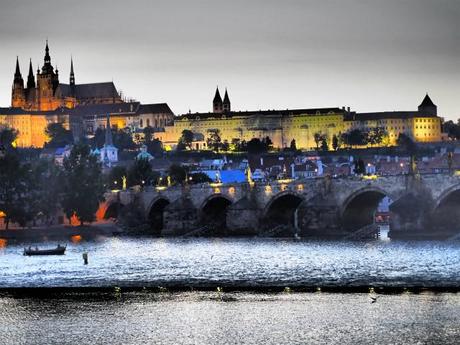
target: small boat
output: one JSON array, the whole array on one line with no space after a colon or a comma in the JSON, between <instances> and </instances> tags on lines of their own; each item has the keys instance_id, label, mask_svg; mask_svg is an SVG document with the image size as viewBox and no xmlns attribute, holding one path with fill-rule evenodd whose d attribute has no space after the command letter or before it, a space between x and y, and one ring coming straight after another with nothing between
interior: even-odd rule
<instances>
[{"instance_id":1,"label":"small boat","mask_svg":"<svg viewBox=\"0 0 460 345\"><path fill-rule=\"evenodd\" d=\"M46 255L63 255L65 254L66 246L64 246L58 245L56 248L52 249L38 249L36 246L33 250L30 246L29 248L24 248L24 254L25 256Z\"/></svg>"}]
</instances>

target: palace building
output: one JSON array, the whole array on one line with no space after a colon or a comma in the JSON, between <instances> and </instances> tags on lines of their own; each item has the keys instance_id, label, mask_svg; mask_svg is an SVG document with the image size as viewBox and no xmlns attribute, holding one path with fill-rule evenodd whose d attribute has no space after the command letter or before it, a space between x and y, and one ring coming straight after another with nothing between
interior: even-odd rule
<instances>
[{"instance_id":1,"label":"palace building","mask_svg":"<svg viewBox=\"0 0 460 345\"><path fill-rule=\"evenodd\" d=\"M0 126L7 126L18 130L17 145L21 147L43 147L48 140L45 130L49 123L58 122L63 123L64 127L73 131L76 136L84 135L91 136L98 127L105 128L107 113L110 117L112 126L121 129L128 127L132 133L141 132L143 128L150 126L159 131L167 124L172 122L174 114L166 103L150 104L142 104L134 101L126 102L122 99L113 82L107 82L84 84L76 84L73 60L71 59L70 65L69 84L60 83L58 69L52 66L48 42L46 42L43 67L34 75L32 67L32 61L30 60L27 80L24 84L18 57L16 60L16 66L14 75L10 108L0 108Z\"/></svg>"},{"instance_id":2,"label":"palace building","mask_svg":"<svg viewBox=\"0 0 460 345\"><path fill-rule=\"evenodd\" d=\"M217 88L212 105L213 112L207 113L189 113L176 117L173 124L166 126L163 132L155 133L155 137L161 140L165 146L173 149L177 144L183 130L191 130L195 135L196 139L193 144L193 149L199 150L206 149L206 139L212 131L219 130L222 142L226 141L230 143L235 139L246 142L254 138L270 138L275 148L285 148L290 146L291 141L295 140L297 149L312 149L316 148L315 133L325 135L331 148L333 135L339 136L343 133L355 128L364 129L371 129L377 127L383 128L388 135L385 145L395 145L400 133L404 133L417 142L433 142L441 140L441 118L437 116L437 107L427 95L416 111L408 111L369 113L357 113L344 108L295 109L277 110L242 111L232 111L227 89L223 101Z\"/></svg>"}]
</instances>

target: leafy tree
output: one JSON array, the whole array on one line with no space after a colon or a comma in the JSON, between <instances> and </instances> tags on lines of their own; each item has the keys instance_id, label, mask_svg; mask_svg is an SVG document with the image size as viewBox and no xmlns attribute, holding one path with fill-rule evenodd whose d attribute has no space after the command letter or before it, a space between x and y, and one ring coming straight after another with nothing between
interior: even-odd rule
<instances>
[{"instance_id":1,"label":"leafy tree","mask_svg":"<svg viewBox=\"0 0 460 345\"><path fill-rule=\"evenodd\" d=\"M229 151L230 145L227 140L224 140L221 145L221 150L226 152Z\"/></svg>"},{"instance_id":2,"label":"leafy tree","mask_svg":"<svg viewBox=\"0 0 460 345\"><path fill-rule=\"evenodd\" d=\"M293 151L297 151L296 143L295 139L292 139L290 143L290 150Z\"/></svg>"},{"instance_id":3,"label":"leafy tree","mask_svg":"<svg viewBox=\"0 0 460 345\"><path fill-rule=\"evenodd\" d=\"M252 153L255 154L265 152L267 151L266 146L261 140L257 138L254 138L247 142L247 149L248 153Z\"/></svg>"},{"instance_id":4,"label":"leafy tree","mask_svg":"<svg viewBox=\"0 0 460 345\"><path fill-rule=\"evenodd\" d=\"M25 195L27 191L27 183L29 167L21 164L17 156L7 152L3 157L0 157L0 209L5 215L5 219L6 229L8 229L10 222L16 222L23 226L24 226L27 219L25 207Z\"/></svg>"},{"instance_id":5,"label":"leafy tree","mask_svg":"<svg viewBox=\"0 0 460 345\"><path fill-rule=\"evenodd\" d=\"M459 140L460 138L460 125L459 123L455 123L452 120L444 122L443 127L443 132L447 133L448 137L453 140Z\"/></svg>"},{"instance_id":6,"label":"leafy tree","mask_svg":"<svg viewBox=\"0 0 460 345\"><path fill-rule=\"evenodd\" d=\"M364 161L360 158L356 160L355 159L354 170L355 174L360 175L364 174L365 172L365 166Z\"/></svg>"},{"instance_id":7,"label":"leafy tree","mask_svg":"<svg viewBox=\"0 0 460 345\"><path fill-rule=\"evenodd\" d=\"M180 138L179 139L177 147L177 150L181 151L192 148L193 138L194 140L194 135L192 131L190 130L183 130Z\"/></svg>"},{"instance_id":8,"label":"leafy tree","mask_svg":"<svg viewBox=\"0 0 460 345\"><path fill-rule=\"evenodd\" d=\"M366 145L367 143L367 136L365 132L364 132L360 129L353 129L343 135L342 138L344 142L345 143L349 146L359 146Z\"/></svg>"},{"instance_id":9,"label":"leafy tree","mask_svg":"<svg viewBox=\"0 0 460 345\"><path fill-rule=\"evenodd\" d=\"M190 183L196 184L199 183L208 183L212 182L212 180L207 174L200 172L196 173L194 173L189 175L189 179Z\"/></svg>"},{"instance_id":10,"label":"leafy tree","mask_svg":"<svg viewBox=\"0 0 460 345\"><path fill-rule=\"evenodd\" d=\"M332 147L334 151L337 151L338 150L340 146L338 137L334 133L332 140Z\"/></svg>"},{"instance_id":11,"label":"leafy tree","mask_svg":"<svg viewBox=\"0 0 460 345\"><path fill-rule=\"evenodd\" d=\"M325 137L323 137L321 141L321 150L324 151L328 151L329 149L327 141Z\"/></svg>"},{"instance_id":12,"label":"leafy tree","mask_svg":"<svg viewBox=\"0 0 460 345\"><path fill-rule=\"evenodd\" d=\"M131 134L128 129L120 130L112 128L112 132L113 144L116 147L120 150L133 150L136 146L134 142ZM92 139L91 144L93 147L102 148L105 142L105 137L106 129L99 127L96 131L94 136Z\"/></svg>"},{"instance_id":13,"label":"leafy tree","mask_svg":"<svg viewBox=\"0 0 460 345\"><path fill-rule=\"evenodd\" d=\"M6 151L11 151L14 147L14 143L18 135L18 132L14 129L6 127L2 128L0 128L0 148L1 152L0 153L6 154Z\"/></svg>"},{"instance_id":14,"label":"leafy tree","mask_svg":"<svg viewBox=\"0 0 460 345\"><path fill-rule=\"evenodd\" d=\"M367 134L367 142L372 145L380 145L383 141L385 137L387 134L386 130L382 127L377 127L370 129L368 133Z\"/></svg>"},{"instance_id":15,"label":"leafy tree","mask_svg":"<svg viewBox=\"0 0 460 345\"><path fill-rule=\"evenodd\" d=\"M45 146L53 148L62 147L72 144L74 140L72 132L64 127L62 123L50 123L45 130L45 134L47 135L50 140Z\"/></svg>"},{"instance_id":16,"label":"leafy tree","mask_svg":"<svg viewBox=\"0 0 460 345\"><path fill-rule=\"evenodd\" d=\"M317 151L319 149L319 145L322 140L322 134L318 132L316 133L314 133L314 139L316 146Z\"/></svg>"},{"instance_id":17,"label":"leafy tree","mask_svg":"<svg viewBox=\"0 0 460 345\"><path fill-rule=\"evenodd\" d=\"M62 200L61 204L65 214L69 219L75 214L83 226L83 222L91 222L95 220L95 214L100 204L104 199L104 187L102 179L101 166L98 162L95 156L90 154L90 147L83 144L76 144L73 148L68 158L64 158L63 169L63 187Z\"/></svg>"},{"instance_id":18,"label":"leafy tree","mask_svg":"<svg viewBox=\"0 0 460 345\"><path fill-rule=\"evenodd\" d=\"M413 140L410 137L403 133L400 133L397 140L397 145L405 151L412 155L416 154L417 150L417 146Z\"/></svg>"},{"instance_id":19,"label":"leafy tree","mask_svg":"<svg viewBox=\"0 0 460 345\"><path fill-rule=\"evenodd\" d=\"M139 185L154 185L159 177L159 173L153 171L151 165L147 159L135 159L133 164L128 172L128 183L130 186Z\"/></svg>"},{"instance_id":20,"label":"leafy tree","mask_svg":"<svg viewBox=\"0 0 460 345\"><path fill-rule=\"evenodd\" d=\"M144 137L144 141L143 139L144 144L149 145L147 144L153 140L153 135L155 131L153 127L149 126L145 127L144 127L143 131Z\"/></svg>"},{"instance_id":21,"label":"leafy tree","mask_svg":"<svg viewBox=\"0 0 460 345\"><path fill-rule=\"evenodd\" d=\"M184 183L187 177L187 171L183 166L175 164L172 164L169 169L168 174L171 180L172 185L173 184L180 184Z\"/></svg>"},{"instance_id":22,"label":"leafy tree","mask_svg":"<svg viewBox=\"0 0 460 345\"><path fill-rule=\"evenodd\" d=\"M266 148L266 151L269 151L273 149L273 143L271 139L268 136L262 141Z\"/></svg>"},{"instance_id":23,"label":"leafy tree","mask_svg":"<svg viewBox=\"0 0 460 345\"><path fill-rule=\"evenodd\" d=\"M220 130L218 129L212 129L208 130L208 135L209 135L206 141L207 143L207 147L212 149L214 151L218 152L221 147L221 141Z\"/></svg>"},{"instance_id":24,"label":"leafy tree","mask_svg":"<svg viewBox=\"0 0 460 345\"><path fill-rule=\"evenodd\" d=\"M127 177L128 173L127 174L127 169L123 166L116 166L112 168L107 176L107 178L106 185L111 189L121 189L123 185L123 177Z\"/></svg>"}]
</instances>

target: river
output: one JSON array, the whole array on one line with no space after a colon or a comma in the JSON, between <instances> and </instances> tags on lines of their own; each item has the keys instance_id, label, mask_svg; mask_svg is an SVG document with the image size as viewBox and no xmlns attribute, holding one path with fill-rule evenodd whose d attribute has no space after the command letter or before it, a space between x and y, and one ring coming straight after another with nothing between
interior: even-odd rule
<instances>
[{"instance_id":1,"label":"river","mask_svg":"<svg viewBox=\"0 0 460 345\"><path fill-rule=\"evenodd\" d=\"M4 242L0 249L0 288L28 287L137 286L195 286L270 287L328 286L343 287L357 286L428 287L460 287L460 242L422 242L386 241L356 242L324 241L301 241L273 239L203 239L121 238L113 237L90 242L79 238L68 244L65 256L28 257L22 256L23 246L51 247L57 243L26 243L16 244ZM89 252L89 265L83 265L82 252Z\"/></svg>"}]
</instances>

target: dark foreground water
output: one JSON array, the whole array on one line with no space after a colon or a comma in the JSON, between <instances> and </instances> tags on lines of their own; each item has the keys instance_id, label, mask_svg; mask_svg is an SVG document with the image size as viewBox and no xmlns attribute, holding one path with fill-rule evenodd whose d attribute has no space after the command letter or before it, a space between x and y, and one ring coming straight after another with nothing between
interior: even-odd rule
<instances>
[{"instance_id":1,"label":"dark foreground water","mask_svg":"<svg viewBox=\"0 0 460 345\"><path fill-rule=\"evenodd\" d=\"M269 287L326 286L344 287L357 286L411 287L415 286L460 288L460 242L335 242L245 239L147 239L109 238L98 241L69 243L65 256L27 257L22 255L24 244L2 243L0 250L0 287L122 286L195 286ZM86 250L89 254L89 265L83 265L82 254ZM40 247L57 245L55 243L39 244Z\"/></svg>"},{"instance_id":2,"label":"dark foreground water","mask_svg":"<svg viewBox=\"0 0 460 345\"><path fill-rule=\"evenodd\" d=\"M56 298L11 297L3 295L0 299L0 344L5 345L32 344L109 344L113 345L156 344L274 344L401 344L458 345L460 338L460 295L453 293L435 293L380 295L376 302L372 304L368 294L291 293L269 294L250 293L184 292L179 294L122 293L103 298L99 295L69 295Z\"/></svg>"}]
</instances>

